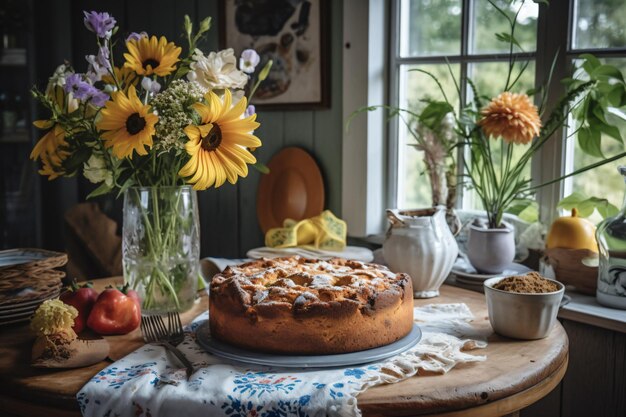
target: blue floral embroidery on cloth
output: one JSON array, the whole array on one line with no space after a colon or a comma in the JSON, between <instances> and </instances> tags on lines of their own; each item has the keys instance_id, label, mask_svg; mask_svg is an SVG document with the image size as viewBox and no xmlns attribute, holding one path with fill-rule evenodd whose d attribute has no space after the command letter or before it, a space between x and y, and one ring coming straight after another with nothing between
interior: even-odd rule
<instances>
[{"instance_id":1,"label":"blue floral embroidery on cloth","mask_svg":"<svg viewBox=\"0 0 626 417\"><path fill-rule=\"evenodd\" d=\"M311 397L307 395L295 400L278 400L274 406L267 407L262 405L255 406L252 401L242 401L232 396L228 395L228 401L221 406L227 416L232 417L285 417L289 416L302 417L309 417L309 414L300 407L308 405Z\"/></svg>"},{"instance_id":2,"label":"blue floral embroidery on cloth","mask_svg":"<svg viewBox=\"0 0 626 417\"><path fill-rule=\"evenodd\" d=\"M116 367L109 367L103 370L94 376L90 381L97 383L108 383L108 386L118 390L121 387L127 382L145 375L151 374L155 376L155 379L151 381L154 385L158 380L158 375L150 368L156 364L156 361L143 364L137 365L120 369Z\"/></svg>"},{"instance_id":3,"label":"blue floral embroidery on cloth","mask_svg":"<svg viewBox=\"0 0 626 417\"><path fill-rule=\"evenodd\" d=\"M295 388L296 384L302 382L298 378L291 376L279 376L262 372L246 372L248 373L235 375L233 392L248 393L248 398L256 395L260 398L263 394L267 393L278 392L289 393Z\"/></svg>"},{"instance_id":4,"label":"blue floral embroidery on cloth","mask_svg":"<svg viewBox=\"0 0 626 417\"><path fill-rule=\"evenodd\" d=\"M347 376L352 376L356 378L357 379L361 379L362 376L365 375L366 372L361 369L355 369L347 369L344 371L344 375Z\"/></svg>"}]
</instances>

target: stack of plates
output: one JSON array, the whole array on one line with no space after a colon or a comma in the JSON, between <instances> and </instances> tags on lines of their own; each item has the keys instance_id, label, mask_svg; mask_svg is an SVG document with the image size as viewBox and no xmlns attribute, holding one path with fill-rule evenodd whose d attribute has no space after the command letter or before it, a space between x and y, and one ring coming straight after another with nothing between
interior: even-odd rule
<instances>
[{"instance_id":1,"label":"stack of plates","mask_svg":"<svg viewBox=\"0 0 626 417\"><path fill-rule=\"evenodd\" d=\"M67 255L60 253L36 249L13 249L0 252L0 326L28 320L43 301L58 297L62 286L62 280L66 273L54 269L67 263Z\"/></svg>"},{"instance_id":2,"label":"stack of plates","mask_svg":"<svg viewBox=\"0 0 626 417\"><path fill-rule=\"evenodd\" d=\"M331 259L337 257L364 262L372 262L374 258L373 252L368 248L352 246L347 246L341 251L332 251L317 249L311 246L304 247L282 248L261 247L249 250L246 255L250 258L255 259L284 257L298 255L307 258L311 258L325 260Z\"/></svg>"},{"instance_id":3,"label":"stack of plates","mask_svg":"<svg viewBox=\"0 0 626 417\"><path fill-rule=\"evenodd\" d=\"M0 304L0 326L5 325L22 322L30 319L33 314L40 304L49 299L53 299L58 297L60 293L60 287L56 291L52 292L47 296L24 301L20 301L12 303Z\"/></svg>"},{"instance_id":4,"label":"stack of plates","mask_svg":"<svg viewBox=\"0 0 626 417\"><path fill-rule=\"evenodd\" d=\"M505 270L498 274L489 274L479 273L469 262L465 257L461 255L457 259L450 272L455 275L457 282L469 285L476 285L482 287L484 281L490 278L501 276L508 276L524 274L533 270L521 264L513 263L506 267Z\"/></svg>"}]
</instances>

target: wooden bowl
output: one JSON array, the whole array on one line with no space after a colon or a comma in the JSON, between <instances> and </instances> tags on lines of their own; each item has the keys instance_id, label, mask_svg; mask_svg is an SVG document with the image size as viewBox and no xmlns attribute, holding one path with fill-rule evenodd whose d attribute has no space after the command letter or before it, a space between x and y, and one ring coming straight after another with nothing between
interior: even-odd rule
<instances>
[{"instance_id":1,"label":"wooden bowl","mask_svg":"<svg viewBox=\"0 0 626 417\"><path fill-rule=\"evenodd\" d=\"M597 259L598 253L585 249L574 249L552 248L545 251L544 262L551 266L554 270L556 279L564 284L574 286L577 291L586 294L595 296L597 287L598 267L587 266L588 262L583 263L583 259Z\"/></svg>"}]
</instances>

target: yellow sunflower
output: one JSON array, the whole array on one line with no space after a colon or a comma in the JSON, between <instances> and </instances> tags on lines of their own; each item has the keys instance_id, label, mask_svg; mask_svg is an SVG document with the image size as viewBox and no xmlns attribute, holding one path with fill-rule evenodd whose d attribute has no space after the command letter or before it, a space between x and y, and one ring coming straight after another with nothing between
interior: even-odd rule
<instances>
[{"instance_id":1,"label":"yellow sunflower","mask_svg":"<svg viewBox=\"0 0 626 417\"><path fill-rule=\"evenodd\" d=\"M516 94L508 92L504 92L491 100L487 107L481 111L482 117L478 123L482 128L485 134L494 138L502 137L506 142L518 144L526 144L532 141L532 139L540 134L541 122L537 108L526 94Z\"/></svg>"},{"instance_id":2,"label":"yellow sunflower","mask_svg":"<svg viewBox=\"0 0 626 417\"><path fill-rule=\"evenodd\" d=\"M116 79L124 91L127 91L130 85L136 86L138 84L140 77L136 74L134 70L125 66L120 67L122 68L114 67L113 70ZM106 84L115 86L116 84L114 79L111 74L107 74L102 77L102 81Z\"/></svg>"},{"instance_id":3,"label":"yellow sunflower","mask_svg":"<svg viewBox=\"0 0 626 417\"><path fill-rule=\"evenodd\" d=\"M168 43L166 38L162 36L158 41L156 36L152 36L151 38L143 37L137 40L129 40L126 45L129 52L124 54L126 61L124 66L133 70L138 74L148 76L155 74L162 77L170 74L175 70L175 66L179 59L181 48L176 46L172 41Z\"/></svg>"},{"instance_id":4,"label":"yellow sunflower","mask_svg":"<svg viewBox=\"0 0 626 417\"><path fill-rule=\"evenodd\" d=\"M151 148L153 143L152 138L155 132L155 125L159 118L150 111L150 106L142 103L137 96L135 87L131 85L128 90L128 95L122 91L112 92L112 100L107 101L101 112L101 117L96 123L97 129L105 131L102 135L106 148L113 148L113 154L120 159L127 157L132 158L134 150L140 155L147 155L146 147Z\"/></svg>"},{"instance_id":5,"label":"yellow sunflower","mask_svg":"<svg viewBox=\"0 0 626 417\"><path fill-rule=\"evenodd\" d=\"M40 158L45 153L50 153L55 151L60 145L67 145L65 138L65 131L61 126L49 120L39 120L32 122L36 127L43 130L50 129L37 143L30 154L30 158L34 160Z\"/></svg>"},{"instance_id":6,"label":"yellow sunflower","mask_svg":"<svg viewBox=\"0 0 626 417\"><path fill-rule=\"evenodd\" d=\"M261 146L261 141L255 136L251 132L259 127L259 123L255 122L256 114L246 118L241 117L247 107L247 101L244 96L233 108L230 90L226 89L222 101L215 93L210 92L205 95L207 104L197 103L192 106L201 118L201 125L188 125L184 130L189 140L184 147L191 157L179 172L196 190L203 190L212 186L219 187L227 180L232 184L236 183L238 177L246 177L248 173L247 164L254 164L257 160L247 149Z\"/></svg>"},{"instance_id":7,"label":"yellow sunflower","mask_svg":"<svg viewBox=\"0 0 626 417\"><path fill-rule=\"evenodd\" d=\"M43 166L39 173L48 176L50 181L65 173L62 164L69 154L67 150L62 148L68 145L65 139L66 132L59 124L55 124L51 121L47 120L38 120L33 123L38 129L50 129L37 143L30 154L30 158L34 160L41 159Z\"/></svg>"}]
</instances>

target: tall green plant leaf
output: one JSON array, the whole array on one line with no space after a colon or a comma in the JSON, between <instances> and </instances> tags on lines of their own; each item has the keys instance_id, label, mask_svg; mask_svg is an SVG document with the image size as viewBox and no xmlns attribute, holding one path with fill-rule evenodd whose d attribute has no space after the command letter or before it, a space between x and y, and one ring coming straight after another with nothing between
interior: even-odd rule
<instances>
[{"instance_id":1,"label":"tall green plant leaf","mask_svg":"<svg viewBox=\"0 0 626 417\"><path fill-rule=\"evenodd\" d=\"M604 198L590 197L581 192L576 191L564 198L558 203L557 208L568 210L577 209L579 217L590 217L596 209L603 218L611 217L615 215L620 211L617 207Z\"/></svg>"},{"instance_id":2,"label":"tall green plant leaf","mask_svg":"<svg viewBox=\"0 0 626 417\"><path fill-rule=\"evenodd\" d=\"M578 133L578 141L581 148L584 152L590 155L595 157L604 158L601 148L601 138L600 131L587 126L581 128Z\"/></svg>"}]
</instances>

